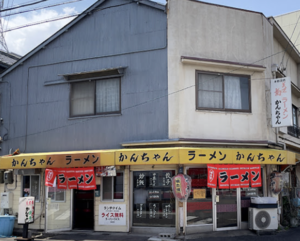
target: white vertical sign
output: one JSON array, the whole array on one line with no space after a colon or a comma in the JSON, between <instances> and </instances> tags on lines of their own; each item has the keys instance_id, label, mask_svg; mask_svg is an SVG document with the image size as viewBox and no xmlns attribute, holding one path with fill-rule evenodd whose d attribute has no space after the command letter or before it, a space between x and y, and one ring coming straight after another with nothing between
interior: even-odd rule
<instances>
[{"instance_id":1,"label":"white vertical sign","mask_svg":"<svg viewBox=\"0 0 300 241\"><path fill-rule=\"evenodd\" d=\"M272 79L271 80L271 97L272 119L272 127L292 126L292 107L291 86L291 82L290 77L284 77L286 78Z\"/></svg>"},{"instance_id":2,"label":"white vertical sign","mask_svg":"<svg viewBox=\"0 0 300 241\"><path fill-rule=\"evenodd\" d=\"M28 197L23 197L19 198L19 205L18 220L18 224L29 224L34 222L34 218L35 202L35 197L30 196Z\"/></svg>"}]
</instances>

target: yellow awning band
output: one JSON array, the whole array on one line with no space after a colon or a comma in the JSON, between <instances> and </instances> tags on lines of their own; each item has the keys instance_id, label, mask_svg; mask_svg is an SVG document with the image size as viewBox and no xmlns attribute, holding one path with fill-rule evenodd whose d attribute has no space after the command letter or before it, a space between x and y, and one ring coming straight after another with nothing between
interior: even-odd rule
<instances>
[{"instance_id":1,"label":"yellow awning band","mask_svg":"<svg viewBox=\"0 0 300 241\"><path fill-rule=\"evenodd\" d=\"M153 165L182 164L186 165L203 164L263 164L286 165L293 165L296 161L296 154L292 152L284 150L266 149L242 149L220 148L179 148L158 148L136 149L103 150L87 151L60 152L40 153L29 153L12 156L4 156L0 157L0 169L16 169L39 168L52 168L75 167L107 166L116 165Z\"/></svg>"}]
</instances>

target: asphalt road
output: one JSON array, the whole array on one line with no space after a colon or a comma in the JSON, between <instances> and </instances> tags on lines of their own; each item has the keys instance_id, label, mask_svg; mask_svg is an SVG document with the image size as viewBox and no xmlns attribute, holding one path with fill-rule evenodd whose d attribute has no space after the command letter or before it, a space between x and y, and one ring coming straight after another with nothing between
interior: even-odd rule
<instances>
[{"instance_id":1,"label":"asphalt road","mask_svg":"<svg viewBox=\"0 0 300 241\"><path fill-rule=\"evenodd\" d=\"M213 232L182 236L173 240L184 241L184 240L193 241L199 240L212 241L276 241L300 241L300 227L296 228L290 228L290 229L278 232L274 232L262 233L258 235L254 232L247 230L226 231L220 232ZM71 232L64 232L53 234L47 234L47 236L40 235L33 240L40 241L44 241L51 240L55 241L80 240L89 241L96 240L101 241L107 240L126 241L124 240L133 241L146 241L150 238L159 241L156 234L142 234L120 233L98 232L90 231L84 232L75 231ZM14 241L16 237L10 238L0 238L0 241ZM161 240L167 240L166 238Z\"/></svg>"}]
</instances>

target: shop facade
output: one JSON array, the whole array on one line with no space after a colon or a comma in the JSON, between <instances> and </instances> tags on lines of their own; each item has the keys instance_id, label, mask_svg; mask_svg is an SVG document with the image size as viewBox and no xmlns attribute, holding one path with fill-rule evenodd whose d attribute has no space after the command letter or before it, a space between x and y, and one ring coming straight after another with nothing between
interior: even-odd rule
<instances>
[{"instance_id":1,"label":"shop facade","mask_svg":"<svg viewBox=\"0 0 300 241\"><path fill-rule=\"evenodd\" d=\"M19 175L20 187L14 193L14 201L13 213L17 212L18 206L16 200L25 195L25 191L29 191L28 195L36 196L36 214L45 213L45 217L41 218L40 227L38 222L30 225L31 229L44 229L48 232L78 229L88 229L96 231L109 231L147 233L178 233L182 232L187 234L212 231L243 229L248 229L248 208L250 204L250 197L268 196L268 170L271 166L276 168L280 165L294 165L296 159L295 154L286 150L264 149L203 148L173 148L126 149L75 153L22 154L15 156L1 157L1 164L7 169L15 169L20 174L35 170L41 170L40 174L30 175L31 186L24 183L28 175ZM70 169L75 167L67 166L70 160L70 155L72 160L81 159L81 163L77 161L77 167L101 167L114 166L116 170L116 176L96 177L96 189L88 191L73 189L59 189L55 187L45 186L45 169ZM218 166L227 167L260 166L261 185L254 187L249 183L249 187L224 188L219 185L220 179L215 188L208 187L208 166ZM174 197L172 187L172 177L176 175L181 171L192 178L190 194L186 202L180 202ZM97 162L84 163L88 155L100 157ZM29 165L25 167L20 165L24 159L36 164L36 166ZM53 160L52 165L42 164L34 160ZM41 183L38 189L33 186L38 177ZM13 186L9 185L8 190Z\"/></svg>"}]
</instances>

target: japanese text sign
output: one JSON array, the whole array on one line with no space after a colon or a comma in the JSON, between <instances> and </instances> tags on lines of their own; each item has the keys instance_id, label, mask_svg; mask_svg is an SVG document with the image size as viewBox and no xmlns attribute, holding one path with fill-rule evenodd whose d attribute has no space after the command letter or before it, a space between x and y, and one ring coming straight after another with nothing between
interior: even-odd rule
<instances>
[{"instance_id":1,"label":"japanese text sign","mask_svg":"<svg viewBox=\"0 0 300 241\"><path fill-rule=\"evenodd\" d=\"M100 204L99 207L99 219L98 221L99 225L116 225L125 226L126 224L126 204L117 204L119 205L111 204Z\"/></svg>"},{"instance_id":2,"label":"japanese text sign","mask_svg":"<svg viewBox=\"0 0 300 241\"><path fill-rule=\"evenodd\" d=\"M174 195L177 200L183 202L187 200L190 194L191 190L191 181L192 181L190 176L182 174L178 174L178 175L172 177L172 190Z\"/></svg>"},{"instance_id":3,"label":"japanese text sign","mask_svg":"<svg viewBox=\"0 0 300 241\"><path fill-rule=\"evenodd\" d=\"M179 159L178 158L178 150L169 148L161 148L156 150L152 149L139 151L139 150L134 151L130 150L126 150L116 151L116 158L115 165L132 165L159 164L174 164L178 163Z\"/></svg>"},{"instance_id":4,"label":"japanese text sign","mask_svg":"<svg viewBox=\"0 0 300 241\"><path fill-rule=\"evenodd\" d=\"M75 153L71 153L67 152L65 153L56 154L47 153L49 154L35 153L29 154L27 153L11 156L10 155L2 156L0 162L1 164L0 168L2 169L6 168L19 169L44 168L51 168L76 167L85 167L100 166L100 154L111 159L111 155L108 155L108 153L93 152ZM111 162L110 160L107 161Z\"/></svg>"},{"instance_id":5,"label":"japanese text sign","mask_svg":"<svg viewBox=\"0 0 300 241\"><path fill-rule=\"evenodd\" d=\"M271 80L271 97L272 119L272 127L276 127L291 126L292 124L292 107L291 86L291 81L289 77L284 77L286 78L272 79Z\"/></svg>"},{"instance_id":6,"label":"japanese text sign","mask_svg":"<svg viewBox=\"0 0 300 241\"><path fill-rule=\"evenodd\" d=\"M230 188L233 189L241 187L245 188L249 187L249 183L251 183L251 187L262 187L261 176L261 165L208 165L208 171L207 186L216 188L217 181L215 177L218 177L218 185L220 189L226 189ZM213 175L211 174L212 170L214 173Z\"/></svg>"},{"instance_id":7,"label":"japanese text sign","mask_svg":"<svg viewBox=\"0 0 300 241\"><path fill-rule=\"evenodd\" d=\"M19 198L19 205L18 220L18 224L29 224L34 222L35 204L35 197L31 196L27 197L23 197Z\"/></svg>"},{"instance_id":8,"label":"japanese text sign","mask_svg":"<svg viewBox=\"0 0 300 241\"><path fill-rule=\"evenodd\" d=\"M58 176L57 177L57 185L58 189L67 189L67 188L71 189L88 190L92 190L96 189L96 183L94 169L93 167L89 167L87 168L68 168L54 169L53 173ZM52 183L47 182L47 178L45 181L45 185L50 187L53 186ZM48 171L47 173L50 173L49 170L53 170L51 169L47 169Z\"/></svg>"},{"instance_id":9,"label":"japanese text sign","mask_svg":"<svg viewBox=\"0 0 300 241\"><path fill-rule=\"evenodd\" d=\"M208 172L207 183L207 187L216 188L217 186L218 173L218 169L217 165L207 165Z\"/></svg>"}]
</instances>

